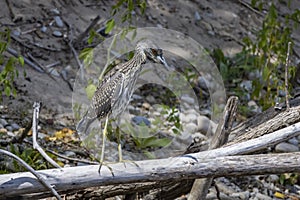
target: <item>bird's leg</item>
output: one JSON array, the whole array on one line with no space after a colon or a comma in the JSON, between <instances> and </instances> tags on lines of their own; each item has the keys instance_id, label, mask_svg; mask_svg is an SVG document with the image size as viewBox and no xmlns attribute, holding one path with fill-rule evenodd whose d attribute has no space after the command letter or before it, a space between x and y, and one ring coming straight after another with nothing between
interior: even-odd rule
<instances>
[{"instance_id":1,"label":"bird's leg","mask_svg":"<svg viewBox=\"0 0 300 200\"><path fill-rule=\"evenodd\" d=\"M122 162L123 160L122 153L121 140L121 136L120 131L118 126L116 130L118 137L118 148L119 158L119 162Z\"/></svg>"},{"instance_id":2,"label":"bird's leg","mask_svg":"<svg viewBox=\"0 0 300 200\"><path fill-rule=\"evenodd\" d=\"M118 148L119 158L119 162L123 162L124 166L125 167L126 167L125 162L129 162L133 163L136 167L140 167L133 161L129 160L123 160L122 153L121 139L121 135L119 127L117 127L116 131L118 143Z\"/></svg>"},{"instance_id":3,"label":"bird's leg","mask_svg":"<svg viewBox=\"0 0 300 200\"><path fill-rule=\"evenodd\" d=\"M108 116L107 116L105 121L105 125L103 131L102 147L100 161L100 165L98 171L99 175L100 173L100 172L104 159L105 144L107 135L107 130L108 120Z\"/></svg>"}]
</instances>

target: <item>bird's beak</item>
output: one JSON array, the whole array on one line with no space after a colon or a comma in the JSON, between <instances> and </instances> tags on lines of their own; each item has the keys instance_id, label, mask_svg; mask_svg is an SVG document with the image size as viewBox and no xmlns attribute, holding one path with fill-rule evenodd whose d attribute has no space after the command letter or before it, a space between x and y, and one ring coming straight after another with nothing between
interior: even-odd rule
<instances>
[{"instance_id":1,"label":"bird's beak","mask_svg":"<svg viewBox=\"0 0 300 200\"><path fill-rule=\"evenodd\" d=\"M157 56L157 58L161 63L162 64L168 69L169 69L169 67L164 57L162 56Z\"/></svg>"}]
</instances>

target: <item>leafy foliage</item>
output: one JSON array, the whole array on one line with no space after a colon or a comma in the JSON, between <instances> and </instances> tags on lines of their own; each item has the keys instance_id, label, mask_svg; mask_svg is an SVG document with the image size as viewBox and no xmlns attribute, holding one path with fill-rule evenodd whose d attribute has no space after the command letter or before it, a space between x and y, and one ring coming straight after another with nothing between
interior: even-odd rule
<instances>
[{"instance_id":1,"label":"leafy foliage","mask_svg":"<svg viewBox=\"0 0 300 200\"><path fill-rule=\"evenodd\" d=\"M256 39L252 40L247 36L243 41L245 45L242 52L237 54L231 58L225 57L222 51L217 48L212 54L219 68L225 84L239 85L232 89L236 94L242 97L250 94L250 98L257 101L261 105L264 110L272 106L284 96L284 67L286 62L288 43L292 42L291 33L294 27L295 29L297 24L292 22L300 22L300 12L298 9L293 13L286 15L284 21L279 17L275 3L271 2L261 28L256 34ZM250 80L252 84L250 90L239 86L245 77L246 75L255 74L254 78ZM252 6L261 9L267 6L269 2L257 0L252 0ZM295 66L289 66L289 73L292 77L295 72ZM247 112L247 109L241 109Z\"/></svg>"},{"instance_id":2,"label":"leafy foliage","mask_svg":"<svg viewBox=\"0 0 300 200\"><path fill-rule=\"evenodd\" d=\"M291 35L292 29L296 27L290 25L292 21L297 22L300 18L300 13L298 9L293 14L287 14L284 21L280 20L277 9L273 1L270 6L267 14L263 22L261 30L257 34L257 38L254 42L249 38L244 39L245 46L244 50L245 54L254 55L254 67L258 70L261 75L261 79L253 81L253 87L252 98L257 99L264 109L265 109L275 104L274 99L279 97L281 91L284 91L284 84L282 80L284 80L284 65L286 61L288 43L292 42ZM252 6L258 5L259 10L263 8L265 1L252 1ZM290 73L291 75L295 71L295 67L289 66Z\"/></svg>"},{"instance_id":3,"label":"leafy foliage","mask_svg":"<svg viewBox=\"0 0 300 200\"><path fill-rule=\"evenodd\" d=\"M4 54L10 42L10 33L9 29L5 29L7 30L0 32L0 70L1 68L0 77L0 87L4 89L0 89L0 101L2 101L2 97L3 93L8 97L12 95L16 97L17 93L16 89L13 84L15 79L15 78L19 76L19 72L15 67L15 65L19 64L22 66L24 65L24 61L23 57L19 56L18 58L12 57L6 57Z\"/></svg>"}]
</instances>

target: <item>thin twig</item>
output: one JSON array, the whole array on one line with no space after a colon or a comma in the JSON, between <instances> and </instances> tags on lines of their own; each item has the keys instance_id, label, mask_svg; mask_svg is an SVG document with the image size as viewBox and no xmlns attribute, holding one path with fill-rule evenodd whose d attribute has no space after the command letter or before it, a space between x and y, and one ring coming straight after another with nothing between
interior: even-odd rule
<instances>
[{"instance_id":1,"label":"thin twig","mask_svg":"<svg viewBox=\"0 0 300 200\"><path fill-rule=\"evenodd\" d=\"M32 125L33 143L33 148L39 151L40 154L52 165L56 167L61 169L61 168L55 161L51 159L39 145L37 142L37 126L38 122L39 114L41 103L39 102L34 102L33 107L33 116Z\"/></svg>"},{"instance_id":2,"label":"thin twig","mask_svg":"<svg viewBox=\"0 0 300 200\"><path fill-rule=\"evenodd\" d=\"M44 73L43 69L41 68L37 65L32 62L27 58L23 56L24 60L24 62L37 71L41 73ZM6 49L8 53L9 53L17 58L19 57L19 54L13 49L9 47Z\"/></svg>"},{"instance_id":3,"label":"thin twig","mask_svg":"<svg viewBox=\"0 0 300 200\"><path fill-rule=\"evenodd\" d=\"M45 68L47 69L51 68L56 67L56 66L61 64L61 61L56 61L56 62L46 65Z\"/></svg>"},{"instance_id":4,"label":"thin twig","mask_svg":"<svg viewBox=\"0 0 300 200\"><path fill-rule=\"evenodd\" d=\"M17 156L5 150L1 149L0 148L0 153L8 156L16 160L22 165L37 178L38 181L48 189L49 189L54 196L59 200L63 200L62 199L55 189L46 181L46 179L38 173L30 166L27 163Z\"/></svg>"},{"instance_id":5,"label":"thin twig","mask_svg":"<svg viewBox=\"0 0 300 200\"><path fill-rule=\"evenodd\" d=\"M241 0L238 1L241 3L241 4L255 13L263 17L265 15L252 7L252 6L245 2Z\"/></svg>"},{"instance_id":6,"label":"thin twig","mask_svg":"<svg viewBox=\"0 0 300 200\"><path fill-rule=\"evenodd\" d=\"M100 75L98 80L102 80L103 76L104 77L106 70L108 67L110 63L110 54L112 47L115 43L117 36L118 35L114 35L113 38L113 39L108 49L107 50L107 60L105 66Z\"/></svg>"},{"instance_id":7,"label":"thin twig","mask_svg":"<svg viewBox=\"0 0 300 200\"><path fill-rule=\"evenodd\" d=\"M84 76L83 78L84 72L84 67L82 63L79 58L78 54L73 45L73 39L74 39L72 27L66 20L65 22L69 30L68 39L68 43L69 47L71 50L78 66L80 70L80 76L81 80L84 80Z\"/></svg>"},{"instance_id":8,"label":"thin twig","mask_svg":"<svg viewBox=\"0 0 300 200\"><path fill-rule=\"evenodd\" d=\"M84 32L80 34L77 38L75 43L73 44L76 46L78 46L83 39L83 38L87 36L91 30L98 22L101 18L100 15L97 15L93 20L91 23Z\"/></svg>"},{"instance_id":9,"label":"thin twig","mask_svg":"<svg viewBox=\"0 0 300 200\"><path fill-rule=\"evenodd\" d=\"M48 152L57 156L64 159L72 161L84 163L92 165L98 165L101 163L97 162L91 161L84 159L73 158L65 156L54 151L49 149L46 149L47 152L48 150Z\"/></svg>"},{"instance_id":10,"label":"thin twig","mask_svg":"<svg viewBox=\"0 0 300 200\"><path fill-rule=\"evenodd\" d=\"M286 59L285 68L285 91L286 95L285 93L286 101L286 108L289 109L290 107L289 99L288 84L288 72L289 60L290 62L289 58L290 54L291 42L288 42L288 46Z\"/></svg>"},{"instance_id":11,"label":"thin twig","mask_svg":"<svg viewBox=\"0 0 300 200\"><path fill-rule=\"evenodd\" d=\"M55 81L57 80L49 73L50 72L46 70L44 66L40 64L34 56L29 52L27 52L28 57L40 67L49 77Z\"/></svg>"}]
</instances>

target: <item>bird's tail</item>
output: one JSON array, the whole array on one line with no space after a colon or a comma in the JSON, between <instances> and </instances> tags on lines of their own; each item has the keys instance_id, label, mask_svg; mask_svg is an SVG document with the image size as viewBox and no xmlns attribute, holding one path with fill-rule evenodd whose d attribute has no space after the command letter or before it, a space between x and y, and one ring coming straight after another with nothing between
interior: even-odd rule
<instances>
[{"instance_id":1,"label":"bird's tail","mask_svg":"<svg viewBox=\"0 0 300 200\"><path fill-rule=\"evenodd\" d=\"M84 115L78 123L76 127L77 132L80 134L84 134L84 135L88 134L88 130L91 124L97 119L96 117L92 117L91 114L90 108Z\"/></svg>"}]
</instances>

